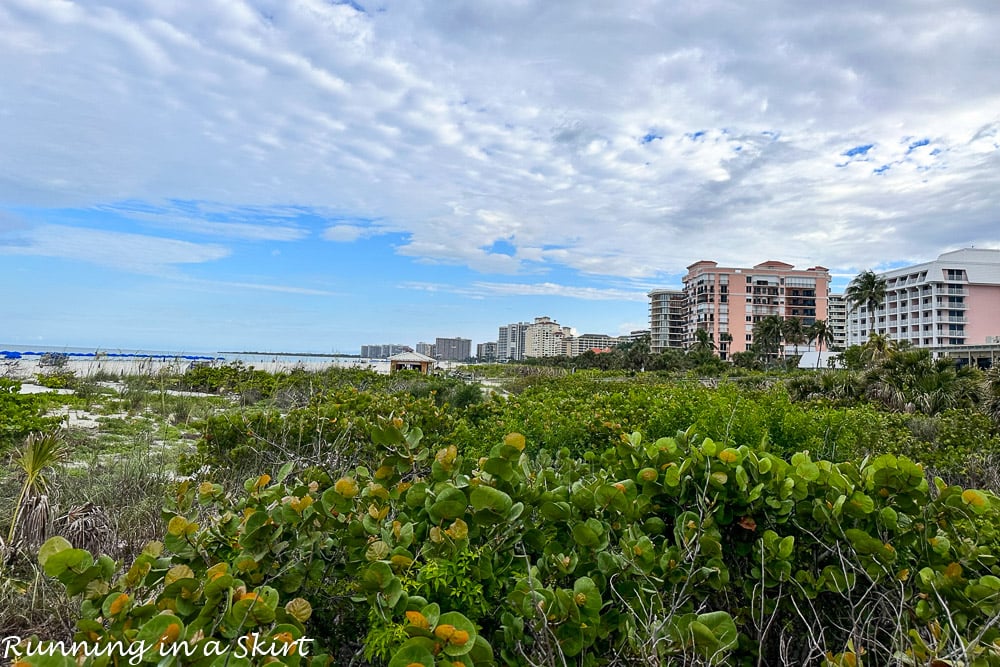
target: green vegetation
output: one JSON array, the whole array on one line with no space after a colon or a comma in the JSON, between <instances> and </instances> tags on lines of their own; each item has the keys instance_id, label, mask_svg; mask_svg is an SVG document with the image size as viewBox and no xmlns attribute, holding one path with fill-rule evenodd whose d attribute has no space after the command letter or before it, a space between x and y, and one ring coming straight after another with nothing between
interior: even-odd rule
<instances>
[{"instance_id":1,"label":"green vegetation","mask_svg":"<svg viewBox=\"0 0 1000 667\"><path fill-rule=\"evenodd\" d=\"M284 664L425 665L1000 665L1000 482L993 463L1000 452L999 376L935 361L921 351L888 349L883 355L857 350L854 370L766 374L737 370L708 381L693 374L532 366L470 367L468 376L485 378L485 387L454 378L339 371L266 374L246 366L197 368L182 376L129 378L116 393L91 392L92 410L125 410L96 420L93 432L65 431L74 462L40 454L4 474L12 493L0 495L0 516L8 533L31 510L23 498L46 498L47 518L0 550L0 624L26 636L128 646L192 648L192 655L165 664L224 664L206 651L225 646L230 665L263 664L263 658L236 658L251 636ZM609 353L634 361L646 354L640 346ZM25 664L68 665L57 658L24 656ZM39 450L39 438L12 440L26 452ZM702 367L716 342L704 338ZM778 334L793 345L797 331ZM177 395L197 388L212 395Z\"/></svg>"}]
</instances>

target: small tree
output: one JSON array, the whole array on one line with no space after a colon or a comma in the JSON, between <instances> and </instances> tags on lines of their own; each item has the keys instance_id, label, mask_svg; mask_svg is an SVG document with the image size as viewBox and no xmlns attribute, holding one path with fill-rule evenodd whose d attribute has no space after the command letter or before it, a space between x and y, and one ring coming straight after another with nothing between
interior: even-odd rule
<instances>
[{"instance_id":1,"label":"small tree","mask_svg":"<svg viewBox=\"0 0 1000 667\"><path fill-rule=\"evenodd\" d=\"M17 500L14 506L12 519L8 534L7 543L13 545L15 536L19 533L30 542L40 542L44 535L44 529L48 522L47 512L48 506L47 497L49 484L47 470L65 461L69 453L61 434L57 432L44 433L34 433L29 435L13 461L15 468L24 473L25 478ZM24 526L19 527L28 508L45 508L44 517L35 516L38 512L31 512L32 518L30 530L26 530Z\"/></svg>"}]
</instances>

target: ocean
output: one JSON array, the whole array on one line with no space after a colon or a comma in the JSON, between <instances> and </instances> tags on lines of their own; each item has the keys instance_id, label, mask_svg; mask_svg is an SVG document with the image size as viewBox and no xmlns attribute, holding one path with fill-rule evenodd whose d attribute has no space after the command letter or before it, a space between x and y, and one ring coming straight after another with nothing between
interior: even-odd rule
<instances>
[{"instance_id":1,"label":"ocean","mask_svg":"<svg viewBox=\"0 0 1000 667\"><path fill-rule=\"evenodd\" d=\"M357 357L331 354L258 352L246 353L235 352L177 351L123 348L55 346L36 345L32 346L0 344L0 358L34 357L46 354L64 354L72 358L145 359L181 359L193 361L212 361L223 364L240 361L247 365L262 364L275 364L292 367L301 364L307 366L320 364L348 367L370 367L379 371L383 365L388 369L388 359L365 359Z\"/></svg>"}]
</instances>

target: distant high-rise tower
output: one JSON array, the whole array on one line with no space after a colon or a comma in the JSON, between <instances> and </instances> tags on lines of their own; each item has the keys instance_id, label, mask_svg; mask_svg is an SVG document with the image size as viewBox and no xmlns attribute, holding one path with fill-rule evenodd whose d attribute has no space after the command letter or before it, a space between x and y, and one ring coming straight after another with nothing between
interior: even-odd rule
<instances>
[{"instance_id":1,"label":"distant high-rise tower","mask_svg":"<svg viewBox=\"0 0 1000 667\"><path fill-rule=\"evenodd\" d=\"M659 354L668 349L683 349L687 328L687 304L684 290L661 289L651 291L648 295L650 299L650 350L652 354Z\"/></svg>"},{"instance_id":2,"label":"distant high-rise tower","mask_svg":"<svg viewBox=\"0 0 1000 667\"><path fill-rule=\"evenodd\" d=\"M497 352L497 360L502 362L515 361L520 361L524 359L525 336L527 328L530 324L526 322L520 322L501 326L498 333Z\"/></svg>"},{"instance_id":3,"label":"distant high-rise tower","mask_svg":"<svg viewBox=\"0 0 1000 667\"><path fill-rule=\"evenodd\" d=\"M538 317L526 328L524 346L524 357L544 357L561 356L566 354L564 339L572 335L572 329L560 325L549 317Z\"/></svg>"},{"instance_id":4,"label":"distant high-rise tower","mask_svg":"<svg viewBox=\"0 0 1000 667\"><path fill-rule=\"evenodd\" d=\"M847 305L843 294L831 294L829 298L827 322L833 336L833 347L843 348L846 344L847 318Z\"/></svg>"},{"instance_id":5,"label":"distant high-rise tower","mask_svg":"<svg viewBox=\"0 0 1000 667\"><path fill-rule=\"evenodd\" d=\"M493 362L497 360L497 342L493 341L492 342L488 342L477 344L477 352L476 357L479 362Z\"/></svg>"},{"instance_id":6,"label":"distant high-rise tower","mask_svg":"<svg viewBox=\"0 0 1000 667\"><path fill-rule=\"evenodd\" d=\"M435 343L435 357L442 360L457 361L462 361L471 358L471 340L462 338L436 338Z\"/></svg>"}]
</instances>

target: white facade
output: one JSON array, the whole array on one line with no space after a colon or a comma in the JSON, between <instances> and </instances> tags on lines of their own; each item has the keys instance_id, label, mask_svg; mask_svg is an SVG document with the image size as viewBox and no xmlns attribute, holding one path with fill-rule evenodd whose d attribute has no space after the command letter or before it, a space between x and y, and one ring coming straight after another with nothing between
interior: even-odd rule
<instances>
[{"instance_id":1,"label":"white facade","mask_svg":"<svg viewBox=\"0 0 1000 667\"><path fill-rule=\"evenodd\" d=\"M497 360L502 362L513 361L520 361L524 359L525 339L526 330L531 325L525 321L518 323L513 323L500 327L498 332L497 353Z\"/></svg>"},{"instance_id":2,"label":"white facade","mask_svg":"<svg viewBox=\"0 0 1000 667\"><path fill-rule=\"evenodd\" d=\"M572 335L572 330L568 327L563 327L548 317L537 317L532 324L526 328L524 343L524 357L543 357L560 356L565 354L564 339Z\"/></svg>"},{"instance_id":3,"label":"white facade","mask_svg":"<svg viewBox=\"0 0 1000 667\"><path fill-rule=\"evenodd\" d=\"M659 289L648 293L650 300L649 316L650 322L650 349L653 354L659 354L668 349L683 349L685 345L685 338L687 334L687 320L688 316L687 299L683 290Z\"/></svg>"},{"instance_id":4,"label":"white facade","mask_svg":"<svg viewBox=\"0 0 1000 667\"><path fill-rule=\"evenodd\" d=\"M827 323L833 335L833 346L841 348L846 345L847 335L847 305L843 294L830 294L828 305Z\"/></svg>"},{"instance_id":5,"label":"white facade","mask_svg":"<svg viewBox=\"0 0 1000 667\"><path fill-rule=\"evenodd\" d=\"M611 336L604 334L584 334L577 336L571 336L564 338L564 354L568 356L577 356L588 350L612 348L622 342L621 338Z\"/></svg>"},{"instance_id":6,"label":"white facade","mask_svg":"<svg viewBox=\"0 0 1000 667\"><path fill-rule=\"evenodd\" d=\"M879 274L886 282L886 300L872 313L864 303L848 312L847 345L864 344L871 330L897 341L907 341L918 347L937 347L986 343L989 336L1000 335L1000 250L967 248L942 254L934 261Z\"/></svg>"}]
</instances>

